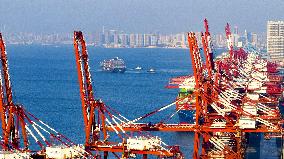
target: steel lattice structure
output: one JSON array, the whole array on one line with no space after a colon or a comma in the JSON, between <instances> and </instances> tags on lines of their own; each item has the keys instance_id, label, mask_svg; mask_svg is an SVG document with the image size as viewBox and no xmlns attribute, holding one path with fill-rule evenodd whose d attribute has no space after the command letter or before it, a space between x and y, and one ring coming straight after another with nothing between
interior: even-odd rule
<instances>
[{"instance_id":1,"label":"steel lattice structure","mask_svg":"<svg viewBox=\"0 0 284 159\"><path fill-rule=\"evenodd\" d=\"M193 93L181 99L177 99L176 104L181 108L191 109L196 111L194 124L173 124L159 123L150 125L135 122L162 110L164 107L156 110L127 123L120 123L124 130L131 131L183 131L194 132L194 147L193 158L216 158L239 159L244 158L246 146L246 134L251 133L265 133L267 137L268 135L282 137L282 120L279 108L279 99L282 95L283 90L282 85L282 76L277 74L277 64L263 59L259 53L250 47L240 48L236 50L233 46L232 37L228 22L225 28L229 53L225 54L213 60L213 50L212 41L209 30L208 21L204 19L205 32L201 34L204 57L205 61L202 61L200 48L195 33L189 32L187 37L192 66L193 75L179 77L171 79L171 84L167 88L182 88L188 86L195 88ZM190 104L189 100L195 98L195 104ZM114 128L108 127L109 131ZM119 130L116 126L114 130Z\"/></svg>"},{"instance_id":2,"label":"steel lattice structure","mask_svg":"<svg viewBox=\"0 0 284 159\"><path fill-rule=\"evenodd\" d=\"M104 158L108 158L108 154L109 152L113 153L115 157L120 158L117 153L121 153L122 158L127 158L132 157L138 154L143 155L143 158L146 159L148 155L153 155L163 157L169 157L178 159L183 158L181 152L179 151L179 147L175 146L164 148L160 147L160 139L149 136L140 136L137 138L131 138L124 130L120 125L119 122L128 121L127 119L119 114L115 115L116 111L109 107L104 104L101 99L95 99L92 86L92 82L91 78L90 69L88 62L89 59L85 41L83 35L81 31L74 31L74 46L77 68L78 78L80 89L80 93L82 105L83 115L85 127L85 133L86 137L85 144L87 150L89 151L104 152ZM111 142L107 140L110 136L106 124L108 124L115 131L117 136L121 139L121 142ZM145 147L141 147L141 145L139 149L139 142L142 146L146 142L151 142L151 144L146 144ZM132 143L138 144L138 145L132 146ZM118 130L115 130L115 124ZM121 134L118 132L120 131L124 132ZM100 157L99 153L96 158Z\"/></svg>"}]
</instances>

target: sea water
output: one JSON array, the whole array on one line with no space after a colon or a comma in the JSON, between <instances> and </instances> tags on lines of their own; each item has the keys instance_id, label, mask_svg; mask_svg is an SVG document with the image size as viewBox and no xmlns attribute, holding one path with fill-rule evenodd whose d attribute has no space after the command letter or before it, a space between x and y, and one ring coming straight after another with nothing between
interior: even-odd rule
<instances>
[{"instance_id":1,"label":"sea water","mask_svg":"<svg viewBox=\"0 0 284 159\"><path fill-rule=\"evenodd\" d=\"M178 90L164 88L168 83L170 78L185 75L192 74L192 69L189 51L185 49L148 49L144 48L130 49L126 48L120 49L114 49L96 48L89 46L88 49L91 72L95 98L99 98L103 100L105 104L113 108L130 120L135 119L163 106L174 103ZM84 136L85 138L82 111L79 90L78 80L73 45L8 45L7 48L9 64L13 93L15 102L23 104L27 110L72 140L77 143L84 143ZM159 135L166 144L173 145L179 145L187 158L191 158L193 150L193 144L194 134L189 132L151 132L152 135ZM118 57L124 59L128 70L124 73L112 73L100 71L99 63L105 59L113 58ZM169 119L169 116L175 113L175 105L166 110L149 117L139 122L147 122L156 123L162 121L169 123L178 123L178 118L177 114ZM261 150L256 146L257 154L252 158L275 158L266 150ZM275 145L273 141L269 144L262 140L260 146L265 148L268 145ZM146 71L153 67L156 73L150 73ZM136 66L141 66L143 70L135 70ZM224 50L216 50L218 55Z\"/></svg>"}]
</instances>

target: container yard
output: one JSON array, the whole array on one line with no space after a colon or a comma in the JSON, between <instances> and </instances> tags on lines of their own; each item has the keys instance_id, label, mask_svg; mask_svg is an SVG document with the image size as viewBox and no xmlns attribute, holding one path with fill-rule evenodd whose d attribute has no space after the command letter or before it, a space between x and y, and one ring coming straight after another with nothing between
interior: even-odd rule
<instances>
[{"instance_id":1,"label":"container yard","mask_svg":"<svg viewBox=\"0 0 284 159\"><path fill-rule=\"evenodd\" d=\"M176 101L171 102L167 105L156 108L146 114L131 120L103 102L104 99L96 98L89 65L92 61L89 57L85 40L82 31L75 31L73 36L74 52L78 77L79 90L81 106L84 128L81 133L85 135L85 142L80 144L75 143L67 137L60 133L43 121L36 117L36 112L31 113L26 110L24 105L14 103L5 44L1 34L0 35L1 65L0 88L0 105L2 130L0 158L53 158L57 159L66 158L116 158L120 159L133 158L141 158L146 159L150 157L184 159L183 153L178 145L167 145L160 136L150 135L150 131L171 132L193 132L194 136L192 158L197 159L201 158L220 159L240 159L247 158L248 139L258 133L264 134L265 140L276 138L283 143L283 123L282 118L283 110L283 76L279 73L280 66L264 58L262 54L249 45L238 48L233 47L231 29L229 23L224 27L227 40L227 52L215 57L208 21L204 19L204 30L199 38L194 32L188 32L187 36L190 58L193 74L176 77L172 78L166 88L177 89ZM174 106L175 111L165 115L166 119L162 118L160 122L150 123L144 123L140 120L153 116ZM176 123L167 122L175 116L179 116L180 122ZM200 43L196 40L200 38ZM36 147L30 145L38 145Z\"/></svg>"}]
</instances>

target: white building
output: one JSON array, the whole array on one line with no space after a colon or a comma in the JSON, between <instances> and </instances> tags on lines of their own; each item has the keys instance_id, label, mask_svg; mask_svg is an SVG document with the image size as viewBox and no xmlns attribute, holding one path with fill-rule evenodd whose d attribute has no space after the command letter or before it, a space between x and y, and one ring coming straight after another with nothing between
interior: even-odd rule
<instances>
[{"instance_id":1,"label":"white building","mask_svg":"<svg viewBox=\"0 0 284 159\"><path fill-rule=\"evenodd\" d=\"M269 55L272 60L280 62L284 62L284 21L268 21L267 24L267 51Z\"/></svg>"},{"instance_id":2,"label":"white building","mask_svg":"<svg viewBox=\"0 0 284 159\"><path fill-rule=\"evenodd\" d=\"M133 47L131 48L136 47L136 42L137 44L136 39L136 34L130 34L129 37L129 43L130 47Z\"/></svg>"},{"instance_id":3,"label":"white building","mask_svg":"<svg viewBox=\"0 0 284 159\"><path fill-rule=\"evenodd\" d=\"M143 34L137 34L136 37L136 43L137 47L143 47L144 45L144 38Z\"/></svg>"},{"instance_id":4,"label":"white building","mask_svg":"<svg viewBox=\"0 0 284 159\"><path fill-rule=\"evenodd\" d=\"M151 34L150 39L151 46L156 46L157 44L158 39L157 35L152 35Z\"/></svg>"},{"instance_id":5,"label":"white building","mask_svg":"<svg viewBox=\"0 0 284 159\"><path fill-rule=\"evenodd\" d=\"M151 34L144 34L144 46L146 46L146 47L151 45L150 41L151 39L150 40Z\"/></svg>"}]
</instances>

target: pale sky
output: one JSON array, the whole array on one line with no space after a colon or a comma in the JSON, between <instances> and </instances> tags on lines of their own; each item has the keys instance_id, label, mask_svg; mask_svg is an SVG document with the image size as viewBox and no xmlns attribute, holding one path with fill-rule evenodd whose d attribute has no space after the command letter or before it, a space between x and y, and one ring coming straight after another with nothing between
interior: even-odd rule
<instances>
[{"instance_id":1,"label":"pale sky","mask_svg":"<svg viewBox=\"0 0 284 159\"><path fill-rule=\"evenodd\" d=\"M6 31L13 32L26 32L49 33L66 33L71 32L75 29L79 29L86 32L92 32L102 30L102 25L107 29L118 29L127 32L143 33L150 32L175 33L185 31L200 31L202 28L202 20L206 17L209 21L211 32L222 32L227 21L233 26L237 25L240 30L246 29L249 31L262 32L266 32L266 20L284 20L284 0L0 0L0 27L6 26Z\"/></svg>"}]
</instances>

